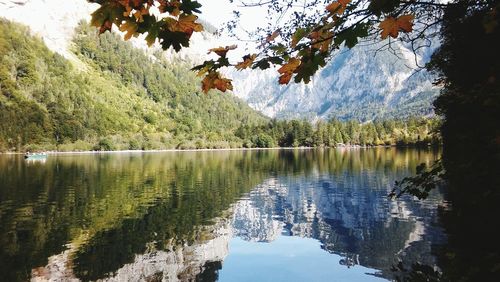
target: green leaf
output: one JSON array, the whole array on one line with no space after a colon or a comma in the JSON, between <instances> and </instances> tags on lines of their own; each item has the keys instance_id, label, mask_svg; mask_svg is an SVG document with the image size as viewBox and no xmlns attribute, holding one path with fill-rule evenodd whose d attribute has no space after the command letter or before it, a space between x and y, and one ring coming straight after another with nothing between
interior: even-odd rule
<instances>
[{"instance_id":1,"label":"green leaf","mask_svg":"<svg viewBox=\"0 0 500 282\"><path fill-rule=\"evenodd\" d=\"M180 10L184 11L187 14L200 13L202 12L198 9L203 6L198 2L196 1L186 0L182 0L182 4L180 6Z\"/></svg>"},{"instance_id":2,"label":"green leaf","mask_svg":"<svg viewBox=\"0 0 500 282\"><path fill-rule=\"evenodd\" d=\"M301 40L310 32L309 29L303 28L298 28L292 36L292 40L291 47L294 48L295 48L298 43Z\"/></svg>"},{"instance_id":3,"label":"green leaf","mask_svg":"<svg viewBox=\"0 0 500 282\"><path fill-rule=\"evenodd\" d=\"M379 16L383 13L387 14L393 12L397 6L398 7L400 4L400 0L372 0L367 8L376 15Z\"/></svg>"},{"instance_id":4,"label":"green leaf","mask_svg":"<svg viewBox=\"0 0 500 282\"><path fill-rule=\"evenodd\" d=\"M285 53L286 49L286 46L280 43L276 45L271 45L269 48L275 52L277 54L281 54Z\"/></svg>"},{"instance_id":5,"label":"green leaf","mask_svg":"<svg viewBox=\"0 0 500 282\"><path fill-rule=\"evenodd\" d=\"M125 17L124 18L123 14L125 10L122 5L117 5L113 3L105 3L90 15L92 16L91 21L91 25L96 27L100 27L104 25L108 21L113 23L118 26L121 24Z\"/></svg>"},{"instance_id":6,"label":"green leaf","mask_svg":"<svg viewBox=\"0 0 500 282\"><path fill-rule=\"evenodd\" d=\"M264 70L270 68L270 64L268 59L266 58L267 59L263 59L256 62L252 68L252 69L261 68L259 69Z\"/></svg>"},{"instance_id":7,"label":"green leaf","mask_svg":"<svg viewBox=\"0 0 500 282\"><path fill-rule=\"evenodd\" d=\"M314 53L311 55L302 57L301 64L297 70L297 74L294 79L295 82L298 83L302 81L306 84L310 82L312 76L318 71L320 67L324 67L326 64L325 60L327 53Z\"/></svg>"},{"instance_id":8,"label":"green leaf","mask_svg":"<svg viewBox=\"0 0 500 282\"><path fill-rule=\"evenodd\" d=\"M189 37L186 33L180 32L172 32L167 30L163 30L159 32L158 38L160 39L161 43L163 49L166 50L171 47L173 47L176 52L179 52L182 48L183 47L189 47Z\"/></svg>"},{"instance_id":9,"label":"green leaf","mask_svg":"<svg viewBox=\"0 0 500 282\"><path fill-rule=\"evenodd\" d=\"M284 62L283 58L282 58L278 56L274 56L272 57L268 57L258 61L253 65L252 69L261 68L259 69L264 70L270 68L271 64L278 65L282 64Z\"/></svg>"},{"instance_id":10,"label":"green leaf","mask_svg":"<svg viewBox=\"0 0 500 282\"><path fill-rule=\"evenodd\" d=\"M270 57L268 58L270 63L277 65L282 64L284 60L280 57L274 56L276 57Z\"/></svg>"},{"instance_id":11,"label":"green leaf","mask_svg":"<svg viewBox=\"0 0 500 282\"><path fill-rule=\"evenodd\" d=\"M353 48L358 42L358 38L362 38L368 36L368 27L369 27L367 23L362 23L355 26L345 30L341 33L335 37L334 41L335 45L339 46L344 42L345 42L345 46L349 48Z\"/></svg>"},{"instance_id":12,"label":"green leaf","mask_svg":"<svg viewBox=\"0 0 500 282\"><path fill-rule=\"evenodd\" d=\"M145 39L148 45L148 46L152 46L155 42L158 37L158 36L160 29L158 25L152 25L148 31L148 33Z\"/></svg>"}]
</instances>

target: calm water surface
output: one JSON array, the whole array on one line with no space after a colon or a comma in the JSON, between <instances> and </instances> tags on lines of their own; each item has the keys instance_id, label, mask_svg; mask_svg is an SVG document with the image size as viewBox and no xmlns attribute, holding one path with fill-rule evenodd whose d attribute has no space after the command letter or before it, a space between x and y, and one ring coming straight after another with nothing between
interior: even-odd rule
<instances>
[{"instance_id":1,"label":"calm water surface","mask_svg":"<svg viewBox=\"0 0 500 282\"><path fill-rule=\"evenodd\" d=\"M27 162L20 156L0 155L0 280L11 281L37 280L188 281L378 281L394 279L395 273L392 268L400 262L404 265L413 265L417 262L431 266L436 263L430 247L446 240L437 220L437 207L445 204L441 192L435 191L426 202L407 198L392 200L386 198L395 181L412 174L419 163L431 163L439 157L439 152L428 150L380 148L360 150L311 150L124 153L73 155L50 155L46 161Z\"/></svg>"}]
</instances>

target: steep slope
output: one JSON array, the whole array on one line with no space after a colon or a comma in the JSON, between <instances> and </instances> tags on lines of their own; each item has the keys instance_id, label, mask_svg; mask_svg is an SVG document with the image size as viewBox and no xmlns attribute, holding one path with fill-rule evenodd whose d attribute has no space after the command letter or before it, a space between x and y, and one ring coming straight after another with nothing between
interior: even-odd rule
<instances>
[{"instance_id":1,"label":"steep slope","mask_svg":"<svg viewBox=\"0 0 500 282\"><path fill-rule=\"evenodd\" d=\"M65 58L48 50L41 40L31 36L27 28L1 19L0 24L0 114L0 149L6 150L21 149L29 144L41 145L45 148L54 148L57 144L60 150L117 149L152 149L171 148L220 147L239 146L233 132L243 123L263 122L265 118L255 112L238 99L228 94L213 93L206 95L198 92L199 81L184 63L164 60L161 53L148 56L128 43L123 42L117 35L109 33L100 37L86 25L81 25L75 40L74 54L86 66L84 71L77 69Z\"/></svg>"},{"instance_id":2,"label":"steep slope","mask_svg":"<svg viewBox=\"0 0 500 282\"><path fill-rule=\"evenodd\" d=\"M52 0L0 0L0 16L29 26L32 34L41 37L49 49L69 59L75 60L74 54L69 51L75 28L82 19L90 19L90 14L99 6L83 0L66 1Z\"/></svg>"},{"instance_id":3,"label":"steep slope","mask_svg":"<svg viewBox=\"0 0 500 282\"><path fill-rule=\"evenodd\" d=\"M399 56L394 56L391 51L374 52L381 46L372 45L339 52L328 65L315 76L310 84L292 84L288 86L277 85L277 75L275 69L263 72L257 71L230 72L229 76L234 78L235 95L243 99L253 108L271 117L290 118L326 119L336 117L342 120L357 119L364 121L374 119L428 115L432 115L432 102L440 89L432 85L433 77L425 71L416 72L415 59L411 50L395 42L391 47ZM80 62L70 50L74 29L80 19L89 19L90 13L97 7L83 0L74 0L70 2L54 0L0 0L0 15L28 25L36 35L40 36L51 50L60 54L80 66ZM199 62L206 58L206 50L215 46L227 44L206 31L205 33L193 35L193 47L174 55L171 51L166 52L170 58L175 58L190 62ZM437 45L433 43L432 47L423 49L416 59L421 66L427 61L429 56ZM133 38L131 41L135 47L148 50L148 53L154 53L152 49L146 47L144 40ZM210 30L207 24L203 24Z\"/></svg>"},{"instance_id":4,"label":"steep slope","mask_svg":"<svg viewBox=\"0 0 500 282\"><path fill-rule=\"evenodd\" d=\"M235 78L235 94L245 100L253 108L258 110L271 117L286 118L326 118L336 117L342 120L357 119L362 121L380 118L406 117L432 114L432 102L440 89L432 85L433 77L424 70L416 72L415 58L412 51L397 43L392 46L394 51L376 51L380 46L375 45L355 48L338 52L328 64L316 74L309 84L292 84L285 86L277 85L277 73L274 69L263 72L248 71L232 74ZM424 53L418 55L416 59L421 64L427 60L433 49L427 48Z\"/></svg>"}]
</instances>

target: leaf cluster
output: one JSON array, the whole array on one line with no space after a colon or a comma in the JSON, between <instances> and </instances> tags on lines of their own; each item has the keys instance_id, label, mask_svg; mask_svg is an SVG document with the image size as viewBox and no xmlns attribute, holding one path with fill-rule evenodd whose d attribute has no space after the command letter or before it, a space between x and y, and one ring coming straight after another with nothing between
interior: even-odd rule
<instances>
[{"instance_id":1,"label":"leaf cluster","mask_svg":"<svg viewBox=\"0 0 500 282\"><path fill-rule=\"evenodd\" d=\"M290 1L280 0L239 2L241 8L261 7L267 10L269 21L266 26L258 27L256 31L250 34L252 39L258 45L259 53L248 53L239 62L231 63L226 56L233 46L214 48L210 50L218 55L220 59L206 61L202 64L193 68L200 76L204 76L203 91L207 92L211 89L218 89L222 91L231 90L230 79L223 78L220 69L230 67L242 70L247 68L264 70L276 66L280 75L279 84L288 84L293 78L296 83L308 83L316 72L327 63L336 50L344 46L352 48L363 40L373 39L379 31L382 40L388 37L409 41L416 50L420 46L414 40L425 38L427 29L435 23L431 20L439 19L444 5L435 0L426 2L393 0L338 0L330 1L324 0ZM111 29L113 24L119 26L121 31L126 32L125 38L147 33L146 40L151 45L158 39L163 49L172 47L177 51L188 46L192 33L201 31L203 27L196 22L197 18L193 13L200 12L201 5L197 1L163 0L101 0L97 1L101 6L93 15L92 23L103 32ZM227 26L229 31L236 29L239 24L238 19L244 11L234 11L235 18ZM159 9L161 14L167 14L164 18L158 19L151 13L153 7ZM416 33L413 38L409 33ZM413 32L416 27L419 32ZM401 33L407 37L402 38Z\"/></svg>"}]
</instances>

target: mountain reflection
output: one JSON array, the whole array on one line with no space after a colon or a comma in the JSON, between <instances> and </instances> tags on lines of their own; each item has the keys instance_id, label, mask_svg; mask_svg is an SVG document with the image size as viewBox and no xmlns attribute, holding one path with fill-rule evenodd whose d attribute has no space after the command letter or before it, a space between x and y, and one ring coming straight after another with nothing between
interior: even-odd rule
<instances>
[{"instance_id":1,"label":"mountain reflection","mask_svg":"<svg viewBox=\"0 0 500 282\"><path fill-rule=\"evenodd\" d=\"M391 175L383 181L378 181L380 176L376 170L368 170L358 175L344 175L339 178L326 174L320 173L306 177L286 177L269 179L251 192L248 198L240 201L235 206L233 226L235 234L245 240L260 242L271 242L277 239L279 235L313 238L321 241L321 247L328 252L343 256L339 263L348 267L358 264L363 266L380 270L383 277L392 278L390 268L401 260L410 265L417 262L435 266L435 261L430 251L431 243L437 243L443 240L441 230L436 226L437 216L437 205L442 202L438 194L424 205L409 199L402 201L391 201L386 197L398 175Z\"/></svg>"},{"instance_id":2,"label":"mountain reflection","mask_svg":"<svg viewBox=\"0 0 500 282\"><path fill-rule=\"evenodd\" d=\"M392 201L387 198L394 181L410 174L416 165L423 162L430 163L437 158L438 153L425 150L397 150L392 148L361 150L302 150L210 152L148 153L50 156L45 163L26 163L20 157L0 156L0 263L5 279L12 281L60 279L128 281L186 281L195 280L212 281L217 279L227 257L231 255L230 242L235 236L250 242L273 242L282 236L296 236L317 239L324 251L341 256L339 263L347 267L358 265L375 269L380 276L391 278L390 268L400 260L410 264L417 261L435 265L430 246L443 240L434 209L442 200L440 193L435 193L430 201L420 202L407 199Z\"/></svg>"}]
</instances>

